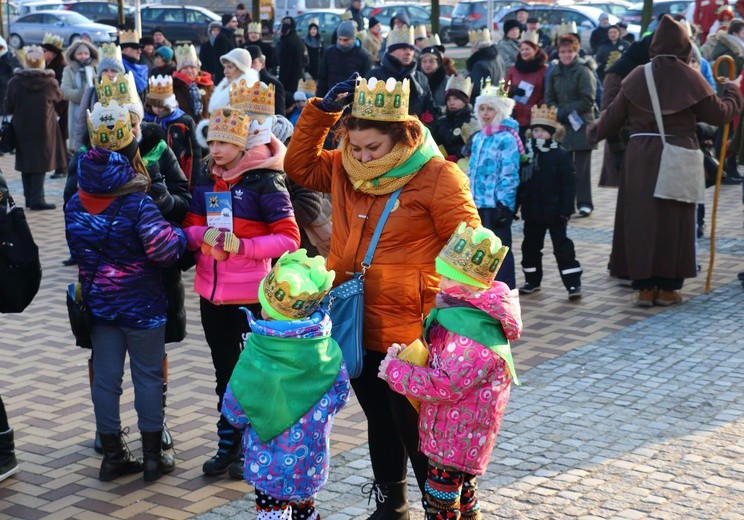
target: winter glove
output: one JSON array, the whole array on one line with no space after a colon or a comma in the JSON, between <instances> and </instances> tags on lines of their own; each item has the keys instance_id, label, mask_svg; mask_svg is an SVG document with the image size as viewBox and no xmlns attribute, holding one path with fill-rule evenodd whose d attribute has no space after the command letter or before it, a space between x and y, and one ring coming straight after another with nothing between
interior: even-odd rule
<instances>
[{"instance_id":1,"label":"winter glove","mask_svg":"<svg viewBox=\"0 0 744 520\"><path fill-rule=\"evenodd\" d=\"M494 222L497 227L505 227L509 225L511 220L513 216L512 212L503 204L501 202L497 202L495 210Z\"/></svg>"},{"instance_id":2,"label":"winter glove","mask_svg":"<svg viewBox=\"0 0 744 520\"><path fill-rule=\"evenodd\" d=\"M517 87L516 87L512 89L511 93L512 97L522 97L526 95L526 91L524 89Z\"/></svg>"},{"instance_id":3,"label":"winter glove","mask_svg":"<svg viewBox=\"0 0 744 520\"><path fill-rule=\"evenodd\" d=\"M346 107L352 103L356 82L360 75L356 71L346 80L338 83L328 91L317 107L324 112L338 112L343 111Z\"/></svg>"},{"instance_id":4,"label":"winter glove","mask_svg":"<svg viewBox=\"0 0 744 520\"><path fill-rule=\"evenodd\" d=\"M162 214L164 215L171 211L175 203L174 197L170 194L164 181L160 180L152 183L151 187L148 193Z\"/></svg>"},{"instance_id":5,"label":"winter glove","mask_svg":"<svg viewBox=\"0 0 744 520\"><path fill-rule=\"evenodd\" d=\"M223 233L222 237L224 237L222 244L222 248L226 251L233 254L241 254L241 255L245 253L245 247L243 243L234 233L228 231Z\"/></svg>"},{"instance_id":6,"label":"winter glove","mask_svg":"<svg viewBox=\"0 0 744 520\"><path fill-rule=\"evenodd\" d=\"M229 253L226 252L218 245L224 240L222 231L216 228L211 228L210 226L204 234L203 238L203 242L201 246L201 252L205 255L211 255L218 261L224 261L229 257Z\"/></svg>"},{"instance_id":7,"label":"winter glove","mask_svg":"<svg viewBox=\"0 0 744 520\"><path fill-rule=\"evenodd\" d=\"M206 230L203 236L203 243L204 243L212 247L216 245L219 238L222 233L219 229L211 227Z\"/></svg>"}]
</instances>

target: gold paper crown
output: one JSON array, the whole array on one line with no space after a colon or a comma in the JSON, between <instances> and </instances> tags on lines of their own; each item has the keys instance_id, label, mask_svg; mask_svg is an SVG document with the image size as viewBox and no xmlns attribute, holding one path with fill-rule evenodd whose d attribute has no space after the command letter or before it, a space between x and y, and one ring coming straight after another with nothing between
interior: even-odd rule
<instances>
[{"instance_id":1,"label":"gold paper crown","mask_svg":"<svg viewBox=\"0 0 744 520\"><path fill-rule=\"evenodd\" d=\"M403 26L398 28L393 29L388 35L386 45L389 50L392 45L401 44L412 46L414 46L414 28L407 26Z\"/></svg>"},{"instance_id":2,"label":"gold paper crown","mask_svg":"<svg viewBox=\"0 0 744 520\"><path fill-rule=\"evenodd\" d=\"M120 106L136 103L140 104L140 99L137 93L136 86L132 72L125 73L120 73L111 81L107 75L102 75L100 79L96 78L94 84L98 99L101 103L106 104L113 100L117 102Z\"/></svg>"},{"instance_id":3,"label":"gold paper crown","mask_svg":"<svg viewBox=\"0 0 744 520\"><path fill-rule=\"evenodd\" d=\"M442 44L438 34L433 34L425 40L424 44L424 48L433 47L442 47Z\"/></svg>"},{"instance_id":4,"label":"gold paper crown","mask_svg":"<svg viewBox=\"0 0 744 520\"><path fill-rule=\"evenodd\" d=\"M356 83L352 111L352 116L364 119L393 122L404 121L408 118L410 87L409 79L405 79L401 82L391 78L386 81L378 80L374 78L367 79L359 78Z\"/></svg>"},{"instance_id":5,"label":"gold paper crown","mask_svg":"<svg viewBox=\"0 0 744 520\"><path fill-rule=\"evenodd\" d=\"M301 319L311 315L320 305L323 298L329 291L335 276L335 271L325 269L325 260L320 256L308 257L306 249L300 249L295 252L282 255L266 277L262 280L259 292L259 298L263 308L268 314L276 319ZM298 281L299 277L306 278L305 287L316 286L315 290L310 291L306 290L295 292L287 278L291 278Z\"/></svg>"},{"instance_id":6,"label":"gold paper crown","mask_svg":"<svg viewBox=\"0 0 744 520\"><path fill-rule=\"evenodd\" d=\"M567 23L562 23L556 28L555 37L559 37L565 34L578 34L577 26L575 22L565 22Z\"/></svg>"},{"instance_id":7,"label":"gold paper crown","mask_svg":"<svg viewBox=\"0 0 744 520\"><path fill-rule=\"evenodd\" d=\"M317 81L313 79L301 79L298 84L298 91L304 92L309 98L314 97L317 90Z\"/></svg>"},{"instance_id":8,"label":"gold paper crown","mask_svg":"<svg viewBox=\"0 0 744 520\"><path fill-rule=\"evenodd\" d=\"M509 92L510 83L506 83L503 79L499 81L498 86L493 86L490 77L487 77L481 80L481 85L480 96L489 96L508 97L508 90Z\"/></svg>"},{"instance_id":9,"label":"gold paper crown","mask_svg":"<svg viewBox=\"0 0 744 520\"><path fill-rule=\"evenodd\" d=\"M252 22L254 23L249 23L247 27L247 32L250 33L259 33L259 35L262 31L261 23L257 22Z\"/></svg>"},{"instance_id":10,"label":"gold paper crown","mask_svg":"<svg viewBox=\"0 0 744 520\"><path fill-rule=\"evenodd\" d=\"M462 125L460 129L461 131L461 135L463 142L467 143L467 142L472 135L481 130L480 124L476 119L475 121L471 121Z\"/></svg>"},{"instance_id":11,"label":"gold paper crown","mask_svg":"<svg viewBox=\"0 0 744 520\"><path fill-rule=\"evenodd\" d=\"M134 44L139 45L140 38L138 33L134 30L124 30L119 33L119 45L130 44Z\"/></svg>"},{"instance_id":12,"label":"gold paper crown","mask_svg":"<svg viewBox=\"0 0 744 520\"><path fill-rule=\"evenodd\" d=\"M43 38L42 45L50 45L56 48L61 51L64 47L64 42L63 38L57 35L49 33L46 33Z\"/></svg>"},{"instance_id":13,"label":"gold paper crown","mask_svg":"<svg viewBox=\"0 0 744 520\"><path fill-rule=\"evenodd\" d=\"M188 66L193 66L199 69L200 64L195 47L191 43L186 45L181 45L176 47L174 52L178 69L181 69Z\"/></svg>"},{"instance_id":14,"label":"gold paper crown","mask_svg":"<svg viewBox=\"0 0 744 520\"><path fill-rule=\"evenodd\" d=\"M124 107L119 105L115 100L110 100L107 105L96 103L93 112L87 110L87 117L88 129L92 146L104 148L112 150L119 150L125 147L131 142L133 138L130 115L128 110Z\"/></svg>"},{"instance_id":15,"label":"gold paper crown","mask_svg":"<svg viewBox=\"0 0 744 520\"><path fill-rule=\"evenodd\" d=\"M158 75L154 77L152 75L149 79L149 84L148 97L165 100L173 96L173 80L171 75Z\"/></svg>"},{"instance_id":16,"label":"gold paper crown","mask_svg":"<svg viewBox=\"0 0 744 520\"><path fill-rule=\"evenodd\" d=\"M229 92L229 103L231 107L253 114L273 116L275 113L275 88L273 84L266 85L265 83L259 82L250 85L243 79L237 82L233 82Z\"/></svg>"},{"instance_id":17,"label":"gold paper crown","mask_svg":"<svg viewBox=\"0 0 744 520\"><path fill-rule=\"evenodd\" d=\"M445 88L445 92L451 90L455 90L459 91L463 93L468 97L470 97L472 93L473 85L471 78L460 75L454 75L449 77Z\"/></svg>"},{"instance_id":18,"label":"gold paper crown","mask_svg":"<svg viewBox=\"0 0 744 520\"><path fill-rule=\"evenodd\" d=\"M496 236L497 243L492 243L491 239L485 238L475 243L473 237L475 229L468 226L465 222L461 222L437 257L437 261L442 261L457 272L489 288L509 249L508 247L502 245Z\"/></svg>"},{"instance_id":19,"label":"gold paper crown","mask_svg":"<svg viewBox=\"0 0 744 520\"><path fill-rule=\"evenodd\" d=\"M481 45L483 46L490 45L493 43L490 32L487 28L480 30L471 30L468 32L469 38L469 43L472 45Z\"/></svg>"},{"instance_id":20,"label":"gold paper crown","mask_svg":"<svg viewBox=\"0 0 744 520\"><path fill-rule=\"evenodd\" d=\"M113 43L104 43L99 49L99 60L106 58L110 58L122 63L123 59L120 47Z\"/></svg>"},{"instance_id":21,"label":"gold paper crown","mask_svg":"<svg viewBox=\"0 0 744 520\"><path fill-rule=\"evenodd\" d=\"M426 39L428 38L427 29L425 25L419 25L414 27L414 41L420 39Z\"/></svg>"},{"instance_id":22,"label":"gold paper crown","mask_svg":"<svg viewBox=\"0 0 744 520\"><path fill-rule=\"evenodd\" d=\"M229 143L240 147L245 148L250 129L250 125L251 121L249 116L240 110L235 109L230 111L228 116L222 107L211 112L208 130L207 142L218 141Z\"/></svg>"},{"instance_id":23,"label":"gold paper crown","mask_svg":"<svg viewBox=\"0 0 744 520\"><path fill-rule=\"evenodd\" d=\"M531 118L530 125L543 125L555 128L558 126L557 115L557 107L549 107L545 104L540 106L534 105L531 110Z\"/></svg>"},{"instance_id":24,"label":"gold paper crown","mask_svg":"<svg viewBox=\"0 0 744 520\"><path fill-rule=\"evenodd\" d=\"M524 31L522 35L522 42L530 42L534 44L539 46L539 35L537 31L533 31L527 30L529 31Z\"/></svg>"}]
</instances>

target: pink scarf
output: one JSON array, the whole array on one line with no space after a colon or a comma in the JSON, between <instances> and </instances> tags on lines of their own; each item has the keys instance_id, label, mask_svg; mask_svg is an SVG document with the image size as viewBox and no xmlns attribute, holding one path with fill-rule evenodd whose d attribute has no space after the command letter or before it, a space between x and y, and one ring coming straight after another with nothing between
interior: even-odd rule
<instances>
[{"instance_id":1,"label":"pink scarf","mask_svg":"<svg viewBox=\"0 0 744 520\"><path fill-rule=\"evenodd\" d=\"M525 155L525 149L522 141L517 132L513 128L503 125L493 126L495 125L488 125L481 131L487 136L491 136L497 132L504 131L509 132L516 140L520 155Z\"/></svg>"},{"instance_id":2,"label":"pink scarf","mask_svg":"<svg viewBox=\"0 0 744 520\"><path fill-rule=\"evenodd\" d=\"M227 182L234 181L248 171L258 169L270 169L283 171L283 163L286 152L286 147L272 134L270 143L255 146L244 153L238 164L228 170L221 166L214 164L211 171L212 176Z\"/></svg>"}]
</instances>

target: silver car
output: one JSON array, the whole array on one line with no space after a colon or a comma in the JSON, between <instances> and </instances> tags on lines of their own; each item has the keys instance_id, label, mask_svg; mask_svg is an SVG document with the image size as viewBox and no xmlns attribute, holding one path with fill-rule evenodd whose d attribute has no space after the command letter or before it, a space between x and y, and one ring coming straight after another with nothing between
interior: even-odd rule
<instances>
[{"instance_id":1,"label":"silver car","mask_svg":"<svg viewBox=\"0 0 744 520\"><path fill-rule=\"evenodd\" d=\"M105 43L116 41L118 34L117 29L113 26L95 23L86 17L75 12L56 10L46 10L35 12L21 17L11 24L8 41L9 45L18 50L25 45L36 44L41 44L46 33L52 33L63 38L65 45L68 45L79 38L82 33L88 33L94 44L99 45Z\"/></svg>"}]
</instances>

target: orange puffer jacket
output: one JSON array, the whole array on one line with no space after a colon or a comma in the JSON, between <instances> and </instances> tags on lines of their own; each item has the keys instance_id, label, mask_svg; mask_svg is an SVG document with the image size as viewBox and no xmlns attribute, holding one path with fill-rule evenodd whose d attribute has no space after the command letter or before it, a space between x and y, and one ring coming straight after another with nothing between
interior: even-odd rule
<instances>
[{"instance_id":1,"label":"orange puffer jacket","mask_svg":"<svg viewBox=\"0 0 744 520\"><path fill-rule=\"evenodd\" d=\"M364 328L365 348L384 353L393 342L407 343L421 336L423 319L434 306L439 280L433 260L462 220L474 226L481 224L470 190L468 178L454 163L433 157L403 189L396 204L387 221L365 279L365 317ZM358 272L377 223L390 195L372 196L354 190L343 167L341 150L323 150L323 143L327 133L340 117L341 113L326 113L317 108L320 98L311 100L301 114L285 157L285 171L292 180L310 189L332 194L332 234L328 264L336 273L335 286L350 279L354 272Z\"/></svg>"}]
</instances>

